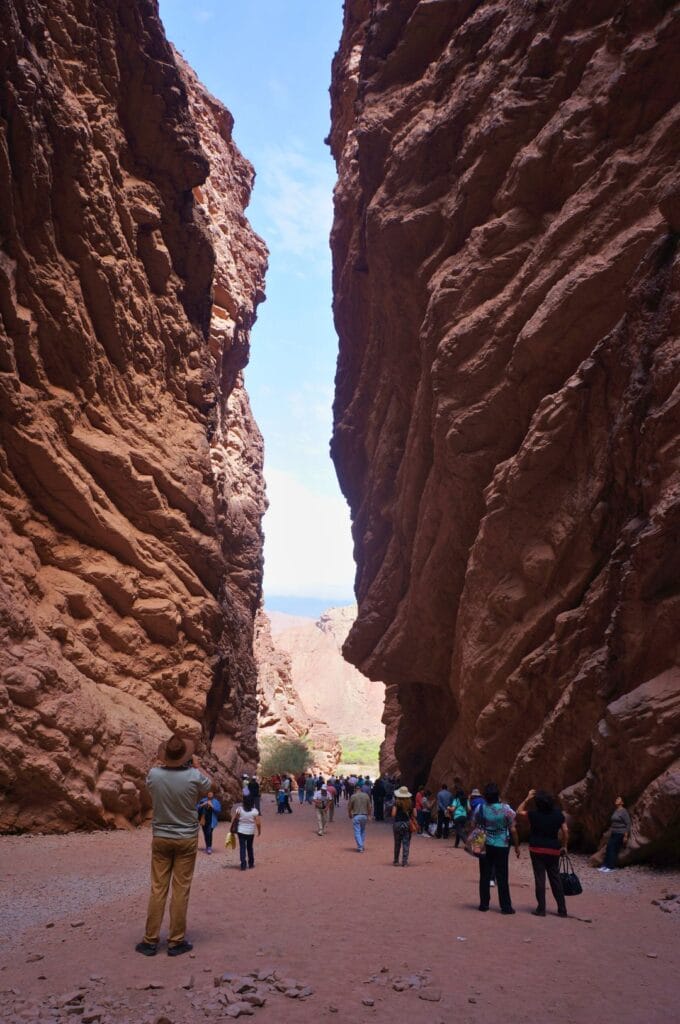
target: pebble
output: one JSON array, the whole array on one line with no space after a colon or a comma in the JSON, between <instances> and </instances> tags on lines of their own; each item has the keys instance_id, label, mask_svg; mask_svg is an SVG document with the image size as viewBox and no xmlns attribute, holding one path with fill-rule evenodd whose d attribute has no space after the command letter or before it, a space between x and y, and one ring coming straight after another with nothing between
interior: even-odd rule
<instances>
[{"instance_id":1,"label":"pebble","mask_svg":"<svg viewBox=\"0 0 680 1024\"><path fill-rule=\"evenodd\" d=\"M333 1013L337 1013L339 1008L334 1005L330 1004L328 1007L329 1012Z\"/></svg>"},{"instance_id":2,"label":"pebble","mask_svg":"<svg viewBox=\"0 0 680 1024\"><path fill-rule=\"evenodd\" d=\"M440 990L436 989L422 989L418 994L420 999L428 1001L437 1002L441 1000L442 994Z\"/></svg>"},{"instance_id":3,"label":"pebble","mask_svg":"<svg viewBox=\"0 0 680 1024\"><path fill-rule=\"evenodd\" d=\"M372 1007L375 1005L375 1001L371 998L366 997L362 999L362 1003L363 1005L368 1007Z\"/></svg>"},{"instance_id":4,"label":"pebble","mask_svg":"<svg viewBox=\"0 0 680 1024\"><path fill-rule=\"evenodd\" d=\"M72 928L75 928L83 926L86 923L82 920L76 920L78 921L73 921L70 923Z\"/></svg>"},{"instance_id":5,"label":"pebble","mask_svg":"<svg viewBox=\"0 0 680 1024\"><path fill-rule=\"evenodd\" d=\"M40 961L44 959L44 955L42 954L35 953L30 955L26 958L26 963L32 963Z\"/></svg>"},{"instance_id":6,"label":"pebble","mask_svg":"<svg viewBox=\"0 0 680 1024\"><path fill-rule=\"evenodd\" d=\"M227 1016L236 1018L242 1015L254 1015L254 1009L250 1004L243 1002L239 1002L228 1006L225 1012Z\"/></svg>"}]
</instances>

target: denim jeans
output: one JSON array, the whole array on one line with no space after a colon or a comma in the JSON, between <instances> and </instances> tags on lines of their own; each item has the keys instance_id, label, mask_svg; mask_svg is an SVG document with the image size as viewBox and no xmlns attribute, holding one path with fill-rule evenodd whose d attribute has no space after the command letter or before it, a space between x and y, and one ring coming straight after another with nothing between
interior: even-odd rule
<instances>
[{"instance_id":1,"label":"denim jeans","mask_svg":"<svg viewBox=\"0 0 680 1024\"><path fill-rule=\"evenodd\" d=\"M238 834L241 870L246 868L246 856L249 868L254 866L254 834L246 834L238 833Z\"/></svg>"},{"instance_id":2,"label":"denim jeans","mask_svg":"<svg viewBox=\"0 0 680 1024\"><path fill-rule=\"evenodd\" d=\"M358 814L353 816L352 821L355 839L357 847L360 851L364 850L366 826L368 818L366 814Z\"/></svg>"}]
</instances>

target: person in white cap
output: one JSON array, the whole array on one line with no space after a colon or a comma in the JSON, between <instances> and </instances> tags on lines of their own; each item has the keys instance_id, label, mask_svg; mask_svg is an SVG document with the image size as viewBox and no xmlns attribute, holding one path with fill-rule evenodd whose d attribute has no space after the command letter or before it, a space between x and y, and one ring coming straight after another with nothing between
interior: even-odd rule
<instances>
[{"instance_id":1,"label":"person in white cap","mask_svg":"<svg viewBox=\"0 0 680 1024\"><path fill-rule=\"evenodd\" d=\"M322 784L318 786L315 792L313 801L316 812L318 828L318 835L321 836L325 835L327 820L329 796L326 785Z\"/></svg>"},{"instance_id":2,"label":"person in white cap","mask_svg":"<svg viewBox=\"0 0 680 1024\"><path fill-rule=\"evenodd\" d=\"M152 957L157 951L168 892L172 881L168 943L168 956L176 956L190 951L193 945L185 940L187 908L197 852L199 824L195 806L212 788L211 780L193 763L194 744L174 734L159 747L158 757L162 764L151 768L147 776L146 784L151 796L153 811L152 832L151 890L149 898L144 938L134 949L143 955Z\"/></svg>"}]
</instances>

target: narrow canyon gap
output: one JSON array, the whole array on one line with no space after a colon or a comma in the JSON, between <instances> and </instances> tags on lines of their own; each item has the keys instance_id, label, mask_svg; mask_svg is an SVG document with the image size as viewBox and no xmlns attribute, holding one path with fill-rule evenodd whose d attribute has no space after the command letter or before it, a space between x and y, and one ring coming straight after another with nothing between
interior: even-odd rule
<instances>
[{"instance_id":1,"label":"narrow canyon gap","mask_svg":"<svg viewBox=\"0 0 680 1024\"><path fill-rule=\"evenodd\" d=\"M359 613L344 653L365 674L388 683L388 726L405 779L435 785L458 774L471 786L495 779L514 804L534 785L558 791L586 847L597 843L619 792L632 811L634 826L627 859L680 854L680 465L678 461L680 152L679 4L520 0L441 2L346 0L342 42L333 67L331 146L338 168L333 235L335 320L340 339L331 452L353 516Z\"/></svg>"}]
</instances>

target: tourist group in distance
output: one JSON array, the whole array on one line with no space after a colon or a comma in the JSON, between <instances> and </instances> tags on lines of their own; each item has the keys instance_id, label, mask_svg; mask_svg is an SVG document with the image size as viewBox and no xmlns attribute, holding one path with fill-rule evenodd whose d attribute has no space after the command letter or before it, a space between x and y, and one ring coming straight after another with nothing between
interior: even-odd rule
<instances>
[{"instance_id":1,"label":"tourist group in distance","mask_svg":"<svg viewBox=\"0 0 680 1024\"><path fill-rule=\"evenodd\" d=\"M520 856L518 822L526 829L535 885L536 905L534 916L546 917L546 885L548 881L560 917L567 917L566 897L582 890L566 853L569 837L566 819L555 798L544 790L531 790L515 810L503 798L495 783L467 791L460 777L442 785L436 795L421 785L414 794L396 777L381 774L374 782L367 775L328 776L306 772L295 777L285 774L267 780L266 788L273 790L279 815L292 814L296 792L299 806L313 809L317 837L324 837L337 816L350 819L357 853L365 852L368 821L389 823L392 827L392 866L408 868L413 836L445 841L450 838L479 861L479 912L489 911L492 887L497 889L501 915L513 915L509 876L510 849ZM192 744L175 735L159 747L159 764L150 769L146 781L153 805L151 883L144 938L134 948L146 957L157 954L161 922L171 884L170 921L167 954L173 957L192 950L185 936L187 910L201 827L208 856L213 850L213 835L222 809L208 777L195 762ZM261 787L254 775L243 774L241 800L234 807L225 846L238 847L241 872L255 868L255 838L261 834ZM618 855L630 837L631 819L619 796L612 815L603 873L617 868Z\"/></svg>"}]
</instances>

